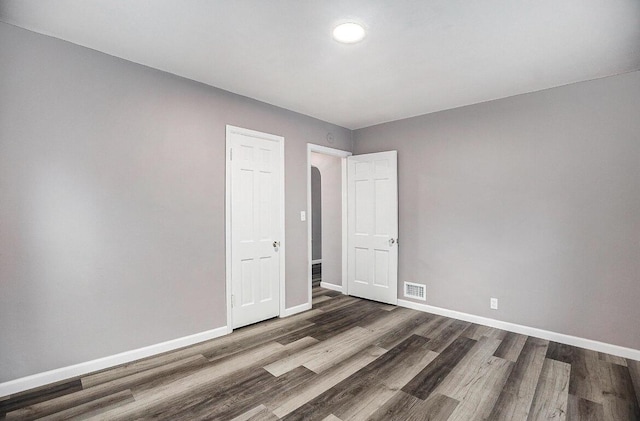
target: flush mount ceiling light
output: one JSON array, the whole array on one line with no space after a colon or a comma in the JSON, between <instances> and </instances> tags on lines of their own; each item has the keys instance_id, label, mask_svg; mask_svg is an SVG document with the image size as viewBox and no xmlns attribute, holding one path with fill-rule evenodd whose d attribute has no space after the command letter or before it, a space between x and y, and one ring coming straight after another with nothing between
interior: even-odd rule
<instances>
[{"instance_id":1,"label":"flush mount ceiling light","mask_svg":"<svg viewBox=\"0 0 640 421\"><path fill-rule=\"evenodd\" d=\"M365 34L364 28L360 25L353 22L349 22L338 25L333 31L333 36L336 41L349 44L356 43L360 41L364 38Z\"/></svg>"}]
</instances>

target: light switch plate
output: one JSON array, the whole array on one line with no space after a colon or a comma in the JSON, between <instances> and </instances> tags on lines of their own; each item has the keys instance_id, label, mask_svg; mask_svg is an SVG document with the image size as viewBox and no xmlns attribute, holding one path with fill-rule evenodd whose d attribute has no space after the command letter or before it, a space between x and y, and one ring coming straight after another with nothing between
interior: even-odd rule
<instances>
[{"instance_id":1,"label":"light switch plate","mask_svg":"<svg viewBox=\"0 0 640 421\"><path fill-rule=\"evenodd\" d=\"M302 221L306 221L306 213L305 211L301 211L300 214L300 220Z\"/></svg>"}]
</instances>

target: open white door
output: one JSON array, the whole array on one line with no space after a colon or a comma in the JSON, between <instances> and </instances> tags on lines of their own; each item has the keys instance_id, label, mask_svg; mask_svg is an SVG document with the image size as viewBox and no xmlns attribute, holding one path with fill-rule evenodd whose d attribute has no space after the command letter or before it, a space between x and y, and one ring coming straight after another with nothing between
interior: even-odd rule
<instances>
[{"instance_id":1,"label":"open white door","mask_svg":"<svg viewBox=\"0 0 640 421\"><path fill-rule=\"evenodd\" d=\"M360 297L397 305L398 217L397 173L397 150L377 153L352 156L347 158L348 190L348 294Z\"/></svg>"},{"instance_id":2,"label":"open white door","mask_svg":"<svg viewBox=\"0 0 640 421\"><path fill-rule=\"evenodd\" d=\"M227 126L228 174L230 178L228 199L230 203L228 209L230 220L230 238L226 241L230 242L232 327L236 328L274 317L280 314L280 279L283 269L281 256L283 244L283 231L282 216L284 211L282 197L283 185L282 152L284 138L239 128Z\"/></svg>"}]
</instances>

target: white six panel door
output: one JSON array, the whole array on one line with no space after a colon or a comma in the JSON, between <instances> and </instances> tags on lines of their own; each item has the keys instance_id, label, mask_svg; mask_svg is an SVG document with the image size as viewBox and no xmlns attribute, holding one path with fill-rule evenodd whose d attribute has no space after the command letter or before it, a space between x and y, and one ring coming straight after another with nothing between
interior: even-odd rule
<instances>
[{"instance_id":1,"label":"white six panel door","mask_svg":"<svg viewBox=\"0 0 640 421\"><path fill-rule=\"evenodd\" d=\"M231 281L233 329L278 316L280 304L280 261L279 257L281 236L281 193L280 189L281 175L281 162L279 137L241 129L228 128L227 139L231 146Z\"/></svg>"},{"instance_id":2,"label":"white six panel door","mask_svg":"<svg viewBox=\"0 0 640 421\"><path fill-rule=\"evenodd\" d=\"M348 293L355 296L397 305L397 272L398 250L397 242L398 224L397 168L397 151L384 152L351 156L347 158L348 192Z\"/></svg>"}]
</instances>

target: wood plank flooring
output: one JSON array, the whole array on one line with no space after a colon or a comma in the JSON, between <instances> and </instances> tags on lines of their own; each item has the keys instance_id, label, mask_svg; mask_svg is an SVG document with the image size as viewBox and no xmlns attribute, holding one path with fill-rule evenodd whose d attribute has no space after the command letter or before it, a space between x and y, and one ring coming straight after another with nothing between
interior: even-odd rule
<instances>
[{"instance_id":1,"label":"wood plank flooring","mask_svg":"<svg viewBox=\"0 0 640 421\"><path fill-rule=\"evenodd\" d=\"M317 264L312 264L312 285L314 288L320 286L322 275L321 276L322 270L322 263L315 263Z\"/></svg>"},{"instance_id":2,"label":"wood plank flooring","mask_svg":"<svg viewBox=\"0 0 640 421\"><path fill-rule=\"evenodd\" d=\"M313 310L283 319L276 319L239 329L230 335L161 355L0 399L0 420L52 420L75 419L109 420L157 419L166 420L366 420L524 420L640 420L640 362L434 315L358 299L317 287L313 292Z\"/></svg>"}]
</instances>

